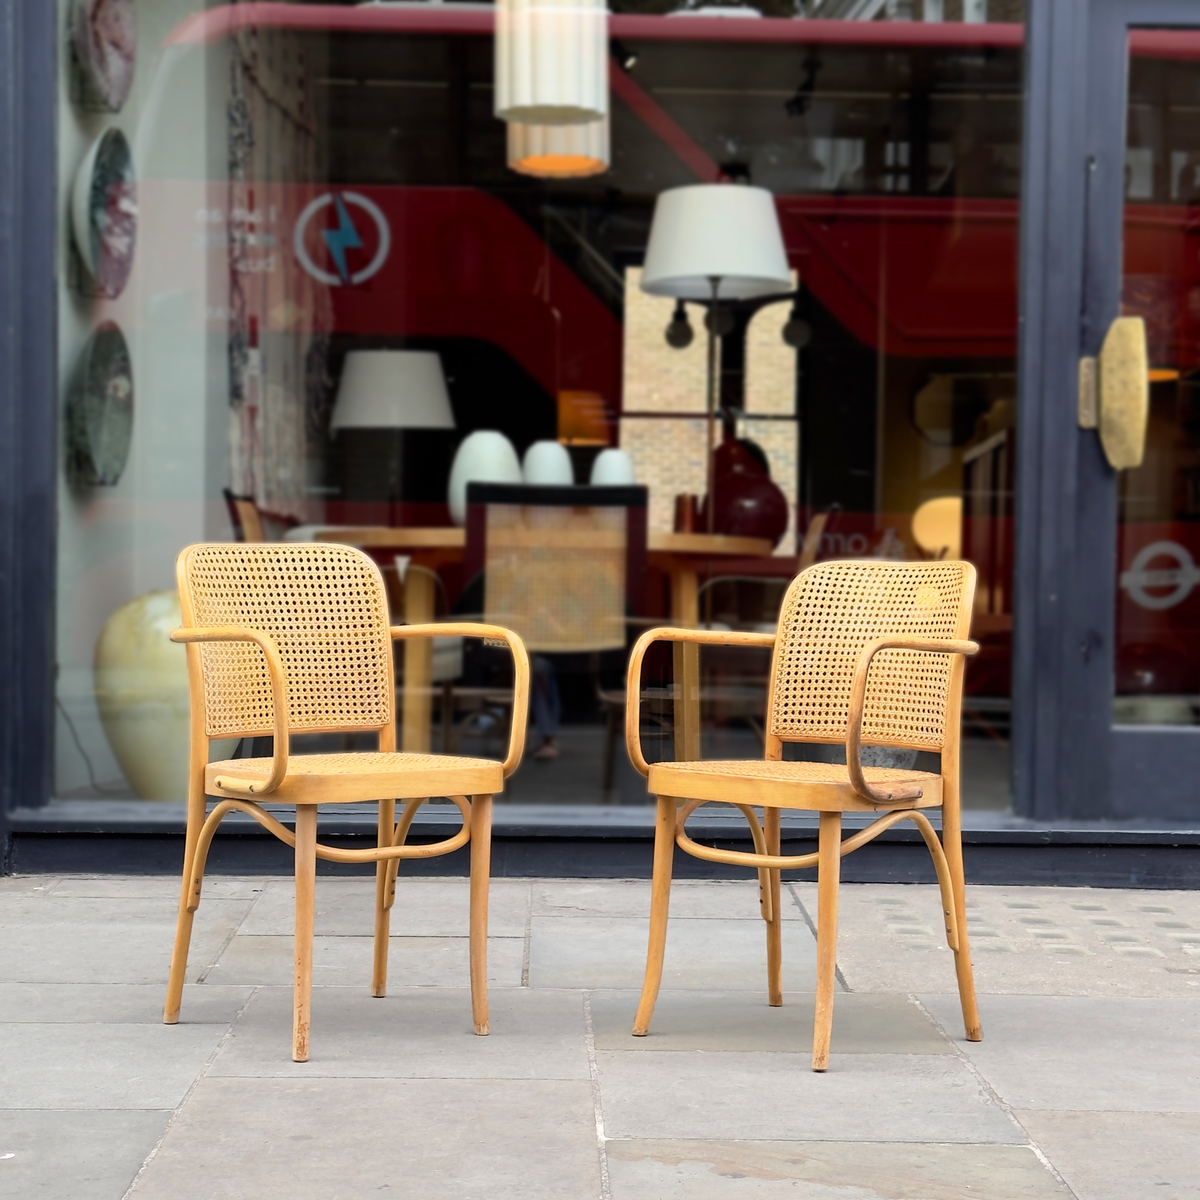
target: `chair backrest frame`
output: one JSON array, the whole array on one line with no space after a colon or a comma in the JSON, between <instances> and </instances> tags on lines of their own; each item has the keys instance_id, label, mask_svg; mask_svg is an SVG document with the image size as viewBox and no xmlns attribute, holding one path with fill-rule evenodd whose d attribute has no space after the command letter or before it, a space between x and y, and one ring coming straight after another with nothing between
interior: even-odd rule
<instances>
[{"instance_id":1,"label":"chair backrest frame","mask_svg":"<svg viewBox=\"0 0 1200 1200\"><path fill-rule=\"evenodd\" d=\"M779 742L842 743L846 741L851 682L858 659L869 642L886 635L908 635L961 641L969 636L976 577L972 564L955 560L916 562L857 559L816 563L796 576L784 597L772 659L766 731ZM964 665L962 656L892 649L879 652L871 668L864 713L862 743L939 752L956 741Z\"/></svg>"},{"instance_id":2,"label":"chair backrest frame","mask_svg":"<svg viewBox=\"0 0 1200 1200\"><path fill-rule=\"evenodd\" d=\"M287 675L291 733L381 731L393 727L395 716L394 665L386 591L377 565L367 554L353 547L323 543L199 543L185 548L177 559L177 579L184 627L235 625L253 628L273 638ZM242 641L187 645L193 723L208 738L269 736L274 731L274 708L264 656L256 645Z\"/></svg>"}]
</instances>

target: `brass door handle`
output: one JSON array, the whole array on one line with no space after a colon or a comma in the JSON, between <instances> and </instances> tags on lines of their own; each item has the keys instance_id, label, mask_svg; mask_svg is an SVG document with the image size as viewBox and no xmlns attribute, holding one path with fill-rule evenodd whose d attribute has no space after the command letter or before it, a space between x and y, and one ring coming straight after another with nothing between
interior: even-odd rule
<instances>
[{"instance_id":1,"label":"brass door handle","mask_svg":"<svg viewBox=\"0 0 1200 1200\"><path fill-rule=\"evenodd\" d=\"M1079 425L1084 428L1097 428L1106 458L1116 471L1140 466L1144 455L1149 406L1149 372L1144 319L1135 315L1115 318L1111 324L1098 357L1080 359L1078 414Z\"/></svg>"}]
</instances>

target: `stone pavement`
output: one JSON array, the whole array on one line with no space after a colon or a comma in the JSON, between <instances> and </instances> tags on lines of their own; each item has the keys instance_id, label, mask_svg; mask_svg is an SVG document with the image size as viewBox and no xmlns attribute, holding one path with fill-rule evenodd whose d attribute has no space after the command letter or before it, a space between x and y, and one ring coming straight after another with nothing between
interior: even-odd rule
<instances>
[{"instance_id":1,"label":"stone pavement","mask_svg":"<svg viewBox=\"0 0 1200 1200\"><path fill-rule=\"evenodd\" d=\"M765 941L753 883L677 882L663 990L650 1038L629 1037L645 949L648 881L493 880L490 959L492 1035L472 1035L467 980L465 879L401 879L394 916L389 997L369 997L373 882L319 878L311 1062L290 1062L291 886L287 879L210 878L197 921L180 1025L159 1023L178 884L173 878L64 876L0 878L0 1196L22 1200L336 1200L381 1195L439 1200L771 1200L961 1200L1180 1200L1200 1198L1200 893L969 887L972 933L985 1041L965 1043L933 887L844 886L831 1070L809 1071L816 887L805 882L785 888L785 1007L765 1006Z\"/></svg>"}]
</instances>

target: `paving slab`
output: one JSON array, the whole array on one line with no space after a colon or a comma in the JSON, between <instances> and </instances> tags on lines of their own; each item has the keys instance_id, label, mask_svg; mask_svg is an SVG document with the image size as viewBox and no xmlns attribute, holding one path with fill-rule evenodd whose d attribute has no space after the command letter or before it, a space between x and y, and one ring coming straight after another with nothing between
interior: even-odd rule
<instances>
[{"instance_id":1,"label":"paving slab","mask_svg":"<svg viewBox=\"0 0 1200 1200\"><path fill-rule=\"evenodd\" d=\"M51 896L166 899L177 905L180 896L181 876L177 873L169 876L100 876L72 875L59 878L48 891ZM203 899L253 899L269 885L263 877L235 877L220 875L207 875L203 883Z\"/></svg>"},{"instance_id":2,"label":"paving slab","mask_svg":"<svg viewBox=\"0 0 1200 1200\"><path fill-rule=\"evenodd\" d=\"M18 1200L121 1200L141 1165L162 1134L171 1115L169 1110L119 1110L75 1111L26 1109L0 1112L0 1195Z\"/></svg>"},{"instance_id":3,"label":"paving slab","mask_svg":"<svg viewBox=\"0 0 1200 1200\"><path fill-rule=\"evenodd\" d=\"M74 983L154 983L166 981L175 933L177 901L164 898L84 897L50 897L6 899L0 912L0 981ZM252 901L243 899L213 899L201 905L194 922L187 978L195 981L218 956L247 912Z\"/></svg>"},{"instance_id":4,"label":"paving slab","mask_svg":"<svg viewBox=\"0 0 1200 1200\"><path fill-rule=\"evenodd\" d=\"M531 923L529 985L537 987L640 988L644 977L649 918L533 916ZM760 920L677 918L669 923L662 985L675 989L760 990L766 994L766 943L764 923ZM785 990L812 991L815 979L815 942L805 922L789 921L783 925L783 974Z\"/></svg>"},{"instance_id":5,"label":"paving slab","mask_svg":"<svg viewBox=\"0 0 1200 1200\"><path fill-rule=\"evenodd\" d=\"M1019 1118L1074 1191L1083 1200L1198 1200L1200 1193L1200 1115L1193 1113L1076 1112L1018 1111Z\"/></svg>"},{"instance_id":6,"label":"paving slab","mask_svg":"<svg viewBox=\"0 0 1200 1200\"><path fill-rule=\"evenodd\" d=\"M815 995L808 993L785 993L783 1007L769 1007L766 996L745 992L660 991L648 1036L632 1037L631 1028L640 995L638 991L592 991L590 997L596 1049L633 1051L680 1050L775 1052L811 1054ZM839 994L835 1006L832 1053L954 1054L954 1048L937 1026L907 997L893 994Z\"/></svg>"},{"instance_id":7,"label":"paving slab","mask_svg":"<svg viewBox=\"0 0 1200 1200\"><path fill-rule=\"evenodd\" d=\"M1141 996L1182 996L1200 994L1200 892L1152 892L1129 889L1045 888L967 886L968 924L977 990L981 993ZM838 963L850 989L867 991L946 992L956 988L953 957L945 945L936 886L848 884L840 889ZM816 885L801 882L790 886L812 917L816 916Z\"/></svg>"},{"instance_id":8,"label":"paving slab","mask_svg":"<svg viewBox=\"0 0 1200 1200\"><path fill-rule=\"evenodd\" d=\"M242 1079L206 1078L199 1083L129 1195L140 1200L337 1200L378 1194L442 1200L529 1200L533 1197L582 1198L599 1195L599 1167L590 1087L585 1081L505 1080Z\"/></svg>"},{"instance_id":9,"label":"paving slab","mask_svg":"<svg viewBox=\"0 0 1200 1200\"><path fill-rule=\"evenodd\" d=\"M323 1075L365 1078L472 1078L589 1079L582 993L514 988L489 989L490 1034L484 1038L474 1035L468 988L393 988L385 999L375 998L358 988L314 988L310 1059L305 1065L291 1062L292 992L290 988L261 988L208 1072L212 1076L263 1076L301 1078Z\"/></svg>"},{"instance_id":10,"label":"paving slab","mask_svg":"<svg viewBox=\"0 0 1200 1200\"><path fill-rule=\"evenodd\" d=\"M165 982L161 984L0 984L0 1022L146 1024L160 1021L165 997ZM229 987L202 985L186 985L179 1020L186 1024L230 1024L253 990L249 987Z\"/></svg>"},{"instance_id":11,"label":"paving slab","mask_svg":"<svg viewBox=\"0 0 1200 1200\"><path fill-rule=\"evenodd\" d=\"M453 878L405 879L397 880L396 901L392 910L390 931L393 935L420 936L466 936L469 923L469 880ZM373 936L374 927L375 884L373 880L339 880L318 878L315 899L315 932L322 935ZM524 937L529 906L530 882L523 880L494 879L489 886L489 935ZM290 935L294 927L294 880L270 881L242 926L241 933L258 935Z\"/></svg>"},{"instance_id":12,"label":"paving slab","mask_svg":"<svg viewBox=\"0 0 1200 1200\"><path fill-rule=\"evenodd\" d=\"M985 1040L976 1044L964 1041L955 996L921 996L922 1002L1005 1101L1014 1108L1088 1110L1200 1112L1200 997L1174 998L1046 996L981 996L980 1011Z\"/></svg>"},{"instance_id":13,"label":"paving slab","mask_svg":"<svg viewBox=\"0 0 1200 1200\"><path fill-rule=\"evenodd\" d=\"M60 879L58 875L0 875L0 896L6 897L27 895L34 896L49 892Z\"/></svg>"},{"instance_id":14,"label":"paving slab","mask_svg":"<svg viewBox=\"0 0 1200 1200\"><path fill-rule=\"evenodd\" d=\"M597 1051L606 1134L615 1138L683 1138L980 1143L1023 1143L1026 1137L981 1088L966 1066L954 1055L833 1055L827 1073L812 1073L807 1054Z\"/></svg>"},{"instance_id":15,"label":"paving slab","mask_svg":"<svg viewBox=\"0 0 1200 1200\"><path fill-rule=\"evenodd\" d=\"M574 880L535 880L532 889L533 913L545 916L612 916L648 919L651 892L649 880L578 881ZM741 880L675 880L671 887L670 910L672 918L701 918L761 920L757 879ZM781 911L785 920L804 920L804 914L785 892Z\"/></svg>"},{"instance_id":16,"label":"paving slab","mask_svg":"<svg viewBox=\"0 0 1200 1200\"><path fill-rule=\"evenodd\" d=\"M0 1026L0 1108L27 1109L160 1109L177 1107L226 1031L225 1025L164 1025L159 1023L151 1025L115 1024L12 1023Z\"/></svg>"},{"instance_id":17,"label":"paving slab","mask_svg":"<svg viewBox=\"0 0 1200 1200\"><path fill-rule=\"evenodd\" d=\"M464 937L393 937L389 939L389 983L398 986L464 986L468 980L468 938ZM294 970L294 937L237 934L229 943L205 979L210 983L291 986ZM371 937L314 937L313 976L314 985L370 988L373 946ZM524 946L521 938L488 938L488 980L502 986L520 986Z\"/></svg>"},{"instance_id":18,"label":"paving slab","mask_svg":"<svg viewBox=\"0 0 1200 1200\"><path fill-rule=\"evenodd\" d=\"M613 1200L865 1200L1058 1200L1070 1200L1070 1194L1025 1145L914 1145L901 1143L749 1141L679 1141L617 1140L606 1144Z\"/></svg>"}]
</instances>

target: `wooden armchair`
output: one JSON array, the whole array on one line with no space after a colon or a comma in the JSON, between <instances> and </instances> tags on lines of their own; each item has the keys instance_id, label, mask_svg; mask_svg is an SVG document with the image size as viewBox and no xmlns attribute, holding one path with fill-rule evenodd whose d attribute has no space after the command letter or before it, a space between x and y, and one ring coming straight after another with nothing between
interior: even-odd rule
<instances>
[{"instance_id":1,"label":"wooden armchair","mask_svg":"<svg viewBox=\"0 0 1200 1200\"><path fill-rule=\"evenodd\" d=\"M629 663L626 733L630 757L657 799L650 932L644 986L632 1033L647 1034L661 981L674 847L706 860L755 868L760 880L760 910L767 927L768 1001L773 1006L782 1005L780 870L818 866L817 980L812 1065L818 1072L827 1068L834 994L840 859L903 819L915 822L932 856L940 888L947 941L954 955L967 1039L981 1040L967 937L960 815L960 721L964 659L979 647L968 639L976 575L970 563L852 560L813 565L796 577L785 594L776 635L666 628L648 631L636 644ZM764 760L646 762L640 749L637 701L642 659L655 640L773 647ZM710 801L734 804L748 819L755 849L753 853L708 848L689 839L684 825L695 808ZM941 752L940 773L862 766L862 745L886 745ZM780 813L785 808L819 812L819 851L807 855L781 856ZM845 743L846 765L781 760L784 742ZM842 812L881 812L879 819L842 841ZM942 808L941 841L922 810Z\"/></svg>"},{"instance_id":2,"label":"wooden armchair","mask_svg":"<svg viewBox=\"0 0 1200 1200\"><path fill-rule=\"evenodd\" d=\"M385 995L389 923L399 860L443 855L471 844L469 959L475 1033L487 1034L486 944L492 798L519 763L523 752L529 676L528 659L520 638L504 628L473 623L389 627L385 588L376 564L357 548L319 543L222 543L191 545L180 554L176 570L184 625L170 636L187 645L191 716L188 815L181 899L164 1015L168 1025L178 1020L193 918L199 903L207 853L219 822L232 810L244 811L295 850L295 961L293 1059L302 1063L308 1056L316 859L377 863L372 995ZM393 639L436 636L480 637L507 643L515 661L516 694L508 755L504 763L474 758L396 752ZM316 841L317 804L379 801L378 846L361 850L322 846ZM405 845L414 816L429 797L449 797L462 812L462 829L454 837L429 845ZM377 752L289 755L291 733L376 731ZM273 736L273 757L208 762L209 741L215 738ZM296 805L295 834L260 806L263 801ZM396 799L406 801L398 823L395 817ZM206 819L206 797L219 800Z\"/></svg>"}]
</instances>

